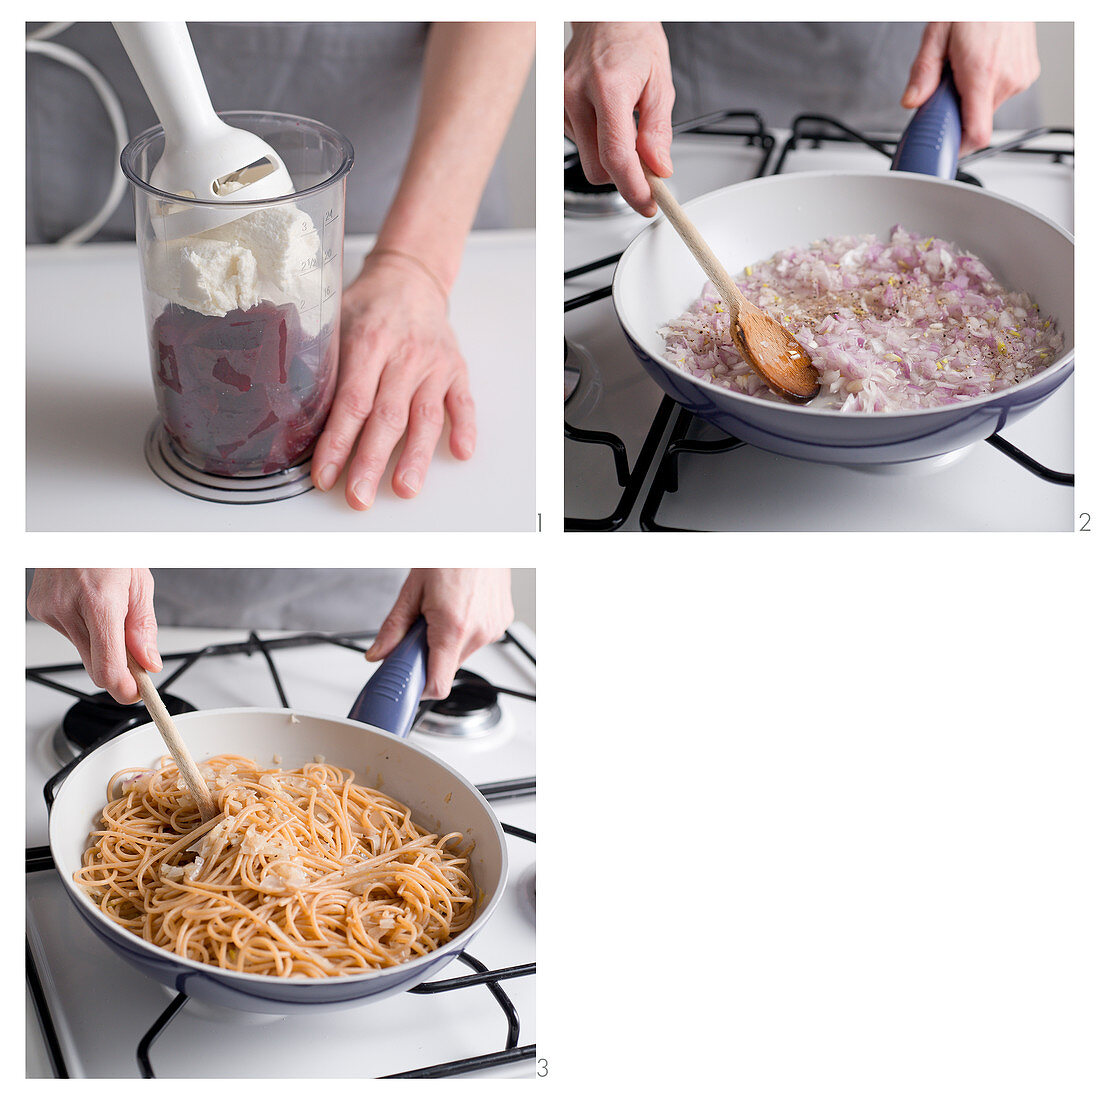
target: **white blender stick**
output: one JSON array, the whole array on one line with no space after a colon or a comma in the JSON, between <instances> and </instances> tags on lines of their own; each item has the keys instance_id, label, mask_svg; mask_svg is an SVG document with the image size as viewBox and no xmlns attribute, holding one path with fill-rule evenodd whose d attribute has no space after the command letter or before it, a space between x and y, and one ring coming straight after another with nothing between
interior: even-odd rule
<instances>
[{"instance_id":1,"label":"white blender stick","mask_svg":"<svg viewBox=\"0 0 1097 1100\"><path fill-rule=\"evenodd\" d=\"M294 193L294 184L276 151L254 133L226 125L214 111L184 22L117 22L114 27L164 129L165 149L149 180L153 187L177 196L213 202L244 202L282 197ZM160 211L165 217L152 217L157 236L174 237L190 235L227 223L249 212L246 208L225 209L165 203Z\"/></svg>"}]
</instances>

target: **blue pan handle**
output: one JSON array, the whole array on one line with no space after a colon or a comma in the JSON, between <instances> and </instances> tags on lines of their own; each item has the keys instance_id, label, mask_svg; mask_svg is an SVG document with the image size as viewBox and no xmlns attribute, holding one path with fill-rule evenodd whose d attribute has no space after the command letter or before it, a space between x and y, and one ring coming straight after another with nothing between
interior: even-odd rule
<instances>
[{"instance_id":1,"label":"blue pan handle","mask_svg":"<svg viewBox=\"0 0 1097 1100\"><path fill-rule=\"evenodd\" d=\"M962 130L959 98L950 67L946 62L941 81L935 92L918 110L904 132L896 149L891 166L892 170L908 171L950 179L955 178Z\"/></svg>"},{"instance_id":2,"label":"blue pan handle","mask_svg":"<svg viewBox=\"0 0 1097 1100\"><path fill-rule=\"evenodd\" d=\"M427 646L427 626L425 618L420 616L412 625L404 637L368 681L348 714L348 718L385 730L405 739L409 734L426 684Z\"/></svg>"}]
</instances>

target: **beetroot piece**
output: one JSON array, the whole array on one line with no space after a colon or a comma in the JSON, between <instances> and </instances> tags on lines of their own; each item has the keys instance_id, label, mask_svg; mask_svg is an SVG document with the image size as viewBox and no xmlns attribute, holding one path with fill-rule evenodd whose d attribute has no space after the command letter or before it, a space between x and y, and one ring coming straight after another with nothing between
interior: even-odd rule
<instances>
[{"instance_id":1,"label":"beetroot piece","mask_svg":"<svg viewBox=\"0 0 1097 1100\"><path fill-rule=\"evenodd\" d=\"M155 321L152 333L154 388L166 429L185 459L207 473L225 476L254 476L284 470L306 455L323 427L335 389L337 344L330 330L313 339L304 337L294 305L277 306L265 301L248 310L234 310L222 317L209 317L172 304Z\"/></svg>"}]
</instances>

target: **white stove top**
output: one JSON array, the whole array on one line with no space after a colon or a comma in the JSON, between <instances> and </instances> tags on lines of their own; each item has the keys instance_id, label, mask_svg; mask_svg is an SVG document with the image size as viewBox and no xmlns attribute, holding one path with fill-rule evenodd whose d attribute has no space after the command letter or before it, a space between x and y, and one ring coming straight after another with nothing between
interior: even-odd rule
<instances>
[{"instance_id":1,"label":"white stove top","mask_svg":"<svg viewBox=\"0 0 1097 1100\"><path fill-rule=\"evenodd\" d=\"M664 494L653 516L661 526L706 530L1073 530L1073 489L1043 481L985 443L928 472L885 474L792 460L747 447L729 453L679 456L679 490ZM579 430L611 432L625 442L630 469L634 469L664 394L634 359L608 297L565 313L565 336L593 361L564 411L568 423ZM973 164L969 170L989 188L1041 211L1073 232L1073 156L1062 163L1026 153L1008 153ZM681 202L757 174L764 152L740 139L684 134L674 138L675 174L669 182ZM610 451L603 446L565 439L565 516L596 521L612 515L622 497ZM1007 440L1053 471L1074 470L1074 378L1004 435ZM623 250L647 222L632 212L600 218L565 217L565 270ZM812 170L888 171L888 158L864 146L828 143L814 149L803 143L787 157L781 172ZM566 282L564 300L608 285L614 268L608 266ZM636 530L652 489L656 460L621 528ZM688 433L689 440L723 438L721 433L699 422ZM1048 134L1033 145L1072 149L1072 138ZM766 172L771 170L789 132L779 130ZM676 408L654 451L660 457L678 414Z\"/></svg>"},{"instance_id":2,"label":"white stove top","mask_svg":"<svg viewBox=\"0 0 1097 1100\"><path fill-rule=\"evenodd\" d=\"M451 457L444 437L418 498L404 501L391 492L392 460L374 506L364 514L346 506L342 481L329 493L311 491L285 501L246 506L213 503L186 496L157 479L144 458L144 439L156 416L134 245L87 245L71 249L43 246L27 248L27 530L110 531L150 530L329 531L528 531L534 529L534 233L528 230L480 231L471 236L450 306L450 317L469 368L477 409L478 441L475 456L465 463ZM354 236L346 240L344 268L348 281L358 270L372 239Z\"/></svg>"},{"instance_id":3,"label":"white stove top","mask_svg":"<svg viewBox=\"0 0 1097 1100\"><path fill-rule=\"evenodd\" d=\"M151 1063L159 1077L378 1077L501 1050L507 1038L506 1018L485 985L431 995L399 994L362 1007L306 1016L270 1017L218 1010L190 1000L151 1046ZM52 869L27 874L27 930L69 1077L138 1077L137 1043L174 998L174 993L123 964L83 925ZM412 741L445 759L478 785L536 775L534 702L501 694L502 722L489 734L462 742L414 732ZM347 712L372 669L357 651L326 644L274 651L274 660L292 706L337 716ZM470 952L492 970L535 961L534 871L535 843L508 834L510 878L502 901ZM280 705L264 658L258 653L201 659L169 689L196 706ZM61 765L53 747L53 731L74 699L50 687L27 683L27 846L47 844L47 816L42 787ZM479 651L464 666L503 687L535 694L535 668L514 644L500 643ZM75 662L75 651L65 639L40 623L27 623L27 667ZM183 653L208 644L243 641L247 632L165 628L159 634L162 654ZM514 1003L521 1023L518 1045L535 1042L535 978L529 976L505 980L501 987ZM28 1077L54 1076L28 991ZM502 822L535 832L535 797L526 796L494 802ZM532 1077L535 1063L526 1060L475 1072L484 1077ZM58 675L56 679L82 691L95 691L83 671ZM532 654L536 652L532 632L518 623L510 631ZM436 980L446 980L469 972L455 961Z\"/></svg>"}]
</instances>

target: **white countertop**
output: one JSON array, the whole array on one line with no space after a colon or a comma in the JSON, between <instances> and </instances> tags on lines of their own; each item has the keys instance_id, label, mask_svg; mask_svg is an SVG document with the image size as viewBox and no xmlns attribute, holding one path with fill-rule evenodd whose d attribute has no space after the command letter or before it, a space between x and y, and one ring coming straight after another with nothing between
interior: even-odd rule
<instances>
[{"instance_id":1,"label":"white countertop","mask_svg":"<svg viewBox=\"0 0 1097 1100\"><path fill-rule=\"evenodd\" d=\"M534 230L505 230L472 233L450 305L450 317L469 369L477 408L478 442L474 458L461 463L450 456L446 431L419 497L404 501L391 492L392 460L373 507L363 514L346 506L342 481L328 494L312 491L289 500L249 506L217 504L191 498L165 485L148 469L143 452L144 438L156 415L142 306L135 244L27 247L27 529L33 531L231 530L250 531L528 531L535 527ZM352 237L346 239L344 265L346 282L356 274L372 238Z\"/></svg>"}]
</instances>

